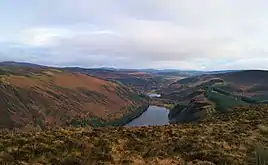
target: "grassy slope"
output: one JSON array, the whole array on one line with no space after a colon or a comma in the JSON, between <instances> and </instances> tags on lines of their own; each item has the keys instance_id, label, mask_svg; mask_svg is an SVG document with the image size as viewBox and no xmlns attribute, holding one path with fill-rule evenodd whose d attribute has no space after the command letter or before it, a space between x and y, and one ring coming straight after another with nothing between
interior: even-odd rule
<instances>
[{"instance_id":1,"label":"grassy slope","mask_svg":"<svg viewBox=\"0 0 268 165\"><path fill-rule=\"evenodd\" d=\"M235 107L248 105L252 103L257 103L257 101L247 97L235 95L227 91L213 87L211 86L213 85L207 85L207 83L203 83L199 88L194 88L196 91L184 97L185 100L183 105L183 102L178 102L178 104L170 110L169 117L172 123L179 123L196 121L205 119L210 116L216 113L222 113L226 112Z\"/></svg>"},{"instance_id":2,"label":"grassy slope","mask_svg":"<svg viewBox=\"0 0 268 165\"><path fill-rule=\"evenodd\" d=\"M43 131L39 131L28 129L15 132L3 132L0 136L0 157L1 162L8 162L11 164L17 164L21 163L28 164L58 164L60 163L65 164L77 162L81 164L153 164L151 165L160 164L166 165L179 164L205 164L209 165L218 164L234 164L238 165L247 164L248 160L255 148L257 141L262 141L261 136L257 128L257 124L267 124L266 115L268 112L268 106L262 105L256 105L250 107L237 109L224 115L215 116L199 123L195 124L186 124L162 126L126 128L119 127L88 129L83 128L77 129L55 129Z\"/></svg>"},{"instance_id":3,"label":"grassy slope","mask_svg":"<svg viewBox=\"0 0 268 165\"><path fill-rule=\"evenodd\" d=\"M248 104L247 103L240 99L235 97L236 96L231 95L227 95L222 93L220 93L216 91L211 89L212 90L206 90L205 95L209 100L213 101L216 105L216 110L223 112L228 110L229 109L239 106L243 106Z\"/></svg>"},{"instance_id":4,"label":"grassy slope","mask_svg":"<svg viewBox=\"0 0 268 165\"><path fill-rule=\"evenodd\" d=\"M236 72L219 74L211 75L203 75L187 78L176 82L170 85L168 89L164 90L162 97L166 99L177 101L178 104L182 105L186 105L186 108L190 109L190 101L194 99L198 94L200 88L205 90L204 96L209 100L217 111L224 112L230 109L238 106L242 106L250 104L262 103L263 100L267 100L267 92L268 86L266 85L266 81L268 78L268 71L242 71L240 72ZM180 115L180 108L175 107L171 111L171 117L175 117Z\"/></svg>"},{"instance_id":5,"label":"grassy slope","mask_svg":"<svg viewBox=\"0 0 268 165\"><path fill-rule=\"evenodd\" d=\"M192 88L192 87L197 86L206 82L208 82L214 79L222 80L222 82L215 83L218 89L219 88L232 93L239 95L243 95L249 97L254 97L258 98L258 96L260 96L267 95L268 89L267 81L268 79L268 71L254 70L244 70L246 71L241 71L228 73L224 73L211 75L202 75L188 78L178 81L177 82L172 84L171 88L175 89L179 87L183 88L184 86Z\"/></svg>"},{"instance_id":6,"label":"grassy slope","mask_svg":"<svg viewBox=\"0 0 268 165\"><path fill-rule=\"evenodd\" d=\"M12 67L2 67L0 70L0 119L0 128L5 128L20 127L26 124L37 124L42 126L53 125L68 125L74 121L82 119L87 120L104 121L109 122L127 116L131 113L135 112L136 108L146 106L147 102L145 97L142 97L132 90L124 86L82 74L63 72L61 70L45 68L41 69L34 68Z\"/></svg>"}]
</instances>

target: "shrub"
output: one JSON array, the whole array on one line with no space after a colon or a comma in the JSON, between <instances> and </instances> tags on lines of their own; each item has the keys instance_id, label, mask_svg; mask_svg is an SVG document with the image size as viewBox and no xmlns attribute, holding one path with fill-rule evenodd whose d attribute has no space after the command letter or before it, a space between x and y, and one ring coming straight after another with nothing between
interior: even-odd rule
<instances>
[{"instance_id":1,"label":"shrub","mask_svg":"<svg viewBox=\"0 0 268 165\"><path fill-rule=\"evenodd\" d=\"M220 93L228 96L232 96L232 93L229 92L218 88L213 88L213 90Z\"/></svg>"},{"instance_id":2,"label":"shrub","mask_svg":"<svg viewBox=\"0 0 268 165\"><path fill-rule=\"evenodd\" d=\"M75 157L68 157L64 158L61 162L60 165L82 165L82 162L79 158Z\"/></svg>"},{"instance_id":3,"label":"shrub","mask_svg":"<svg viewBox=\"0 0 268 165\"><path fill-rule=\"evenodd\" d=\"M268 165L268 150L267 146L268 134L268 127L261 125L259 125L259 129L261 133L264 137L266 142L266 144L260 144L256 147L255 154L253 158L253 159L250 160L250 164L261 165Z\"/></svg>"},{"instance_id":4,"label":"shrub","mask_svg":"<svg viewBox=\"0 0 268 165\"><path fill-rule=\"evenodd\" d=\"M104 88L108 90L111 88L107 85L103 85Z\"/></svg>"}]
</instances>

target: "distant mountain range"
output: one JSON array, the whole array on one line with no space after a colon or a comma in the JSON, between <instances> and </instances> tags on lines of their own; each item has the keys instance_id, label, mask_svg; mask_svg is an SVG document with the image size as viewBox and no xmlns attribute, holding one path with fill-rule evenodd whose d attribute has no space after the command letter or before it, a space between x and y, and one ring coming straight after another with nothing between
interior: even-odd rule
<instances>
[{"instance_id":1,"label":"distant mountain range","mask_svg":"<svg viewBox=\"0 0 268 165\"><path fill-rule=\"evenodd\" d=\"M205 74L214 74L231 72L240 71L238 70L228 70L212 71L208 71L190 70L170 69L129 69L110 67L91 68L75 67L61 67L61 68L69 70L81 70L94 71L98 70L107 71L111 71L130 72L142 72L152 74L169 75L173 75L191 76ZM0 62L0 66L10 66L23 67L40 68L49 67L47 66L41 65L23 62L7 61L3 61L5 62Z\"/></svg>"},{"instance_id":2,"label":"distant mountain range","mask_svg":"<svg viewBox=\"0 0 268 165\"><path fill-rule=\"evenodd\" d=\"M0 62L0 66L8 66L21 67L25 67L38 68L42 68L47 66L44 66L36 64L29 63L23 62L6 61L2 62Z\"/></svg>"}]
</instances>

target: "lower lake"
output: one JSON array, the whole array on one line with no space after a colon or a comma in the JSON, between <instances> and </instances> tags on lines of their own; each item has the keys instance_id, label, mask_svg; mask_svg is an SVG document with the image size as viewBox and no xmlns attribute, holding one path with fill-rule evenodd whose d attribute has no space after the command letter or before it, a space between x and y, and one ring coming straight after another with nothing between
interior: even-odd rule
<instances>
[{"instance_id":1,"label":"lower lake","mask_svg":"<svg viewBox=\"0 0 268 165\"><path fill-rule=\"evenodd\" d=\"M137 118L133 120L124 126L139 126L156 125L162 125L169 124L168 113L169 115L169 110L163 107L155 106L149 106L149 107L142 115Z\"/></svg>"}]
</instances>

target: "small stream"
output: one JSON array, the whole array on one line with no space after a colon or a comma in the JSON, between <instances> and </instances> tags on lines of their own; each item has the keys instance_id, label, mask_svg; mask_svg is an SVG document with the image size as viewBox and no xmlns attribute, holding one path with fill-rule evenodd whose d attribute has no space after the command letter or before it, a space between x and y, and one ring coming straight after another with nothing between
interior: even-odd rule
<instances>
[{"instance_id":1,"label":"small stream","mask_svg":"<svg viewBox=\"0 0 268 165\"><path fill-rule=\"evenodd\" d=\"M156 125L162 125L169 124L168 113L169 115L169 110L164 107L156 106L149 106L149 107L142 115L137 118L133 120L124 126L139 126ZM156 94L147 94L151 97L159 97L162 95Z\"/></svg>"}]
</instances>

